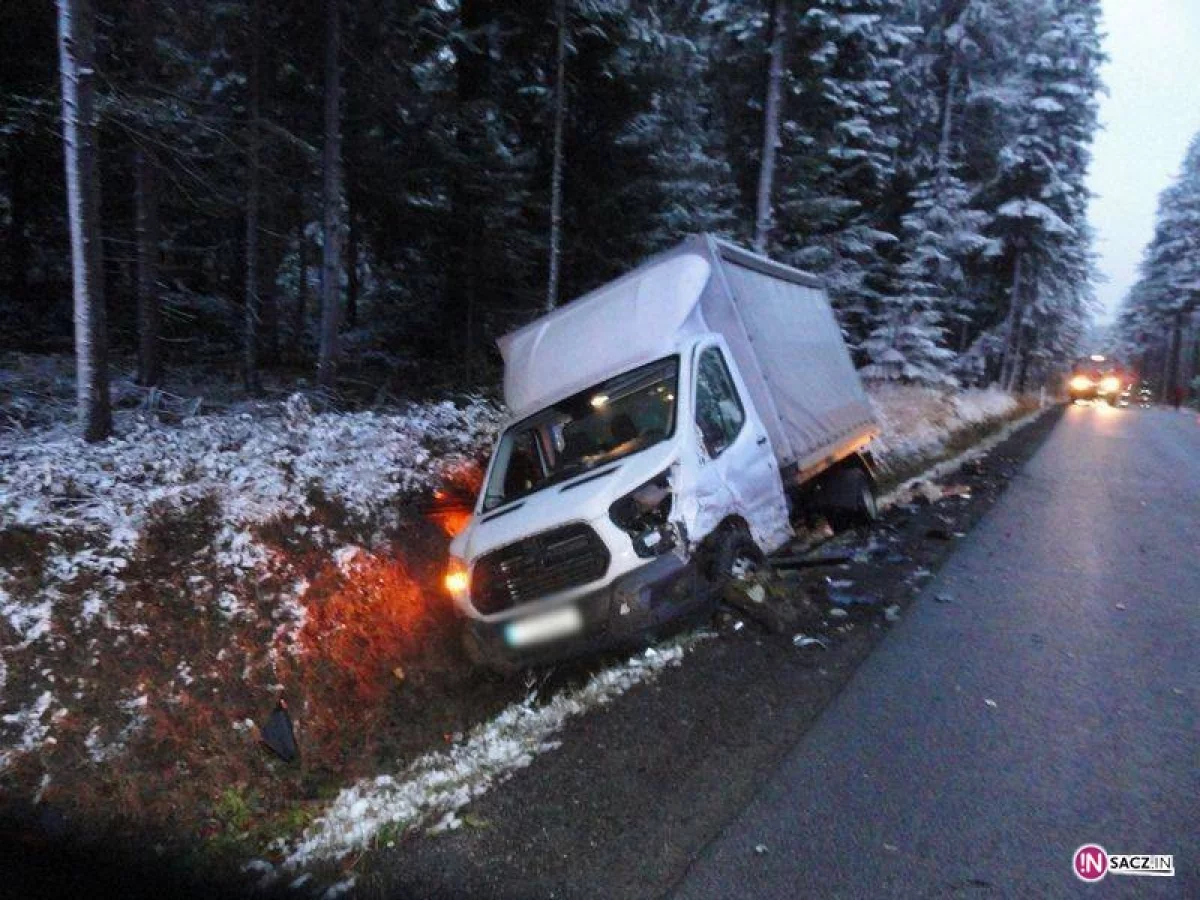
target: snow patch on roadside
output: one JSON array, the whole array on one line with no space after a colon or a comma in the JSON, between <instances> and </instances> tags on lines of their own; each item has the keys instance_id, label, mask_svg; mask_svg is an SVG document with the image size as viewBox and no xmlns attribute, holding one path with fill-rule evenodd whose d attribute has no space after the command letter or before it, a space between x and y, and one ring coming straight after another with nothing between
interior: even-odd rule
<instances>
[{"instance_id":1,"label":"snow patch on roadside","mask_svg":"<svg viewBox=\"0 0 1200 900\"><path fill-rule=\"evenodd\" d=\"M698 632L661 647L648 649L624 663L598 672L580 688L563 691L542 705L535 705L533 698L506 708L495 718L476 727L465 740L444 751L433 752L416 760L398 777L386 775L364 780L343 790L314 825L305 832L281 865L294 868L368 847L377 833L387 825L409 830L438 817L447 818L517 770L530 765L537 755L560 745L552 739L571 718L614 700L632 687L651 680L667 667L680 665L686 652L707 635Z\"/></svg>"},{"instance_id":2,"label":"snow patch on roadside","mask_svg":"<svg viewBox=\"0 0 1200 900\"><path fill-rule=\"evenodd\" d=\"M909 500L919 483L934 481L956 471L968 462L989 452L1017 431L1034 422L1049 409L1043 408L1010 422L996 432L956 457L941 462L902 483L878 500L880 508L886 508Z\"/></svg>"},{"instance_id":3,"label":"snow patch on roadside","mask_svg":"<svg viewBox=\"0 0 1200 900\"><path fill-rule=\"evenodd\" d=\"M994 387L954 391L911 385L887 384L873 384L868 387L868 394L883 431L872 448L886 465L942 453L949 438L961 430L1010 415L1017 407L1017 400L1011 395Z\"/></svg>"}]
</instances>

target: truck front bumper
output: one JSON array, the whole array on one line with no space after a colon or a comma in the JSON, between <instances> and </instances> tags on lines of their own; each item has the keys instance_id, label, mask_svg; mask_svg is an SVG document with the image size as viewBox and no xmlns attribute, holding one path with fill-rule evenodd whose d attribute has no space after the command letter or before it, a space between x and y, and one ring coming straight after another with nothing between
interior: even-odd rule
<instances>
[{"instance_id":1,"label":"truck front bumper","mask_svg":"<svg viewBox=\"0 0 1200 900\"><path fill-rule=\"evenodd\" d=\"M466 620L465 638L468 651L476 663L499 670L511 670L560 661L600 650L640 644L660 626L706 609L711 603L709 591L697 572L694 561L684 561L674 553L668 553L619 578L606 587L564 603L562 607L534 612L500 621ZM527 641L519 637L524 625L572 608L578 612L578 626L571 634L544 640Z\"/></svg>"}]
</instances>

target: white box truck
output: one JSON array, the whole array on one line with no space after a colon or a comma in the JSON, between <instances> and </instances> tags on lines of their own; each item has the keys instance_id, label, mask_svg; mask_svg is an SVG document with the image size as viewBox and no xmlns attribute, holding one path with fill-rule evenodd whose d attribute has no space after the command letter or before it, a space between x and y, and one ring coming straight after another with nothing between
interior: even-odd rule
<instances>
[{"instance_id":1,"label":"white box truck","mask_svg":"<svg viewBox=\"0 0 1200 900\"><path fill-rule=\"evenodd\" d=\"M498 668L520 667L641 638L669 621L712 605L716 585L790 541L793 517L819 496L836 523L874 518L874 479L866 447L879 430L820 280L705 234L649 260L629 274L501 338L505 399L512 417L495 446L473 517L453 541L446 585L465 620L467 647L477 661Z\"/></svg>"}]
</instances>

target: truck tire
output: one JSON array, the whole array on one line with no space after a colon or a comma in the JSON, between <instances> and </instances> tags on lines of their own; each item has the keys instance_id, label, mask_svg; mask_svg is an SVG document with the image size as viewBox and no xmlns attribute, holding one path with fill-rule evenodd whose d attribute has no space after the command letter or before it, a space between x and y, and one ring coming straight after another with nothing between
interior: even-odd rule
<instances>
[{"instance_id":1,"label":"truck tire","mask_svg":"<svg viewBox=\"0 0 1200 900\"><path fill-rule=\"evenodd\" d=\"M861 526L869 526L878 520L879 512L873 481L863 469L858 466L847 466L837 473L831 492L831 502L827 512L827 517L832 528L836 531L842 531Z\"/></svg>"}]
</instances>

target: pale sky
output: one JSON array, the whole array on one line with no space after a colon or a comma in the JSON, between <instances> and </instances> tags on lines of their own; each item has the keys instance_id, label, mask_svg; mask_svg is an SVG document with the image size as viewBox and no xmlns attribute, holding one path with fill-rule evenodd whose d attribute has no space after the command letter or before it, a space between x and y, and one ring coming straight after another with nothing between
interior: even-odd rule
<instances>
[{"instance_id":1,"label":"pale sky","mask_svg":"<svg viewBox=\"0 0 1200 900\"><path fill-rule=\"evenodd\" d=\"M1153 235L1157 197L1179 170L1189 142L1200 129L1200 0L1102 0L1110 61L1103 73L1110 95L1101 99L1100 116L1104 129L1096 139L1090 182L1091 190L1099 196L1092 202L1091 219L1096 230L1100 269L1107 282L1098 285L1098 295L1104 307L1103 319L1109 320L1135 280L1143 249Z\"/></svg>"}]
</instances>

